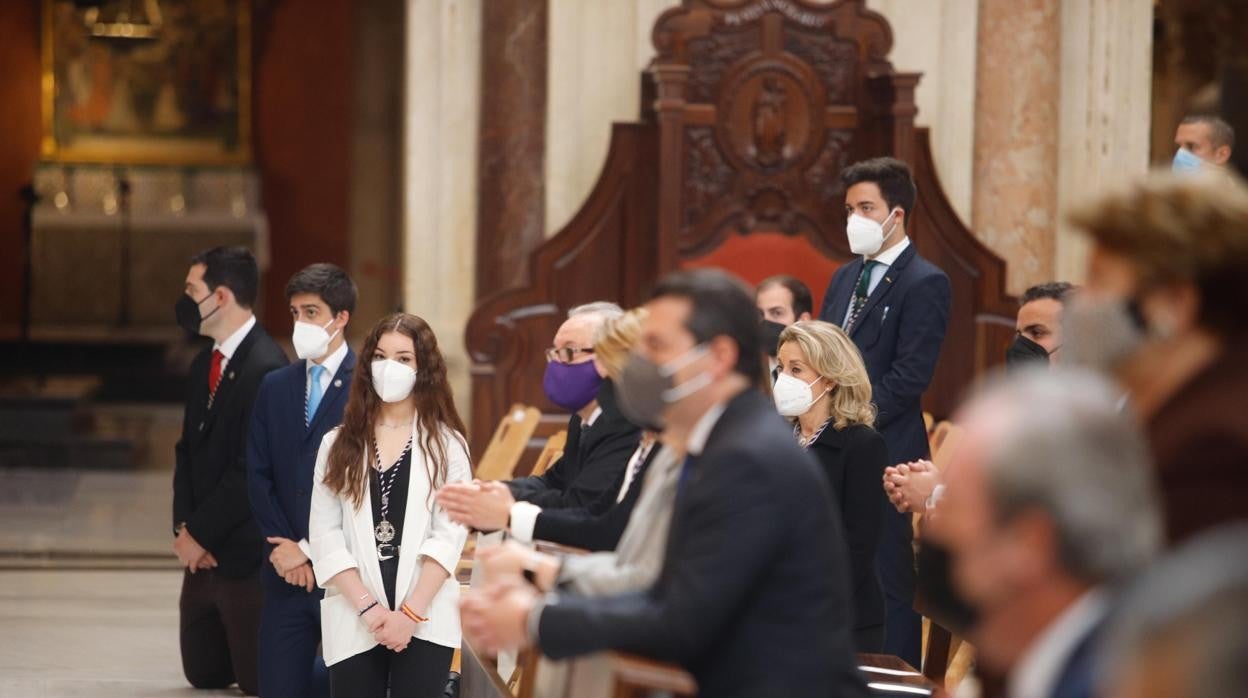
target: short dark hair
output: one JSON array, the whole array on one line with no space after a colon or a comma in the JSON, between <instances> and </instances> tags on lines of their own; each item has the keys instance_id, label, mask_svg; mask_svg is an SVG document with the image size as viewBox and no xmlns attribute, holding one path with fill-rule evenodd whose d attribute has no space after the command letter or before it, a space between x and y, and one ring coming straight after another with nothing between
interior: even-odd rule
<instances>
[{"instance_id":1,"label":"short dark hair","mask_svg":"<svg viewBox=\"0 0 1248 698\"><path fill-rule=\"evenodd\" d=\"M684 326L700 344L719 336L726 336L737 345L739 355L734 370L750 380L751 384L757 384L760 379L763 351L757 311L754 301L745 284L736 277L719 269L697 269L671 273L660 280L650 293L649 300L669 297L684 298L691 302L692 307Z\"/></svg>"},{"instance_id":2,"label":"short dark hair","mask_svg":"<svg viewBox=\"0 0 1248 698\"><path fill-rule=\"evenodd\" d=\"M201 264L205 266L203 280L211 292L222 286L231 290L239 306L250 309L254 306L257 297L259 276L258 265L251 251L244 247L217 247L197 254L191 260L191 266Z\"/></svg>"},{"instance_id":3,"label":"short dark hair","mask_svg":"<svg viewBox=\"0 0 1248 698\"><path fill-rule=\"evenodd\" d=\"M859 162L846 167L841 173L841 180L846 189L856 184L867 182L876 183L885 202L891 208L900 207L908 218L911 214L916 201L917 191L910 168L905 162L891 157L880 157Z\"/></svg>"},{"instance_id":4,"label":"short dark hair","mask_svg":"<svg viewBox=\"0 0 1248 698\"><path fill-rule=\"evenodd\" d=\"M304 268L292 276L285 288L285 295L288 302L296 294L316 294L329 306L332 313L336 315L344 310L350 313L354 312L357 299L357 289L355 284L345 271L336 265L328 263L316 263Z\"/></svg>"},{"instance_id":5,"label":"short dark hair","mask_svg":"<svg viewBox=\"0 0 1248 698\"><path fill-rule=\"evenodd\" d=\"M1182 119L1181 124L1189 124L1202 123L1208 125L1210 129L1210 140L1213 147L1229 146L1233 151L1235 144L1235 130L1227 121L1216 115L1210 114L1190 114Z\"/></svg>"},{"instance_id":6,"label":"short dark hair","mask_svg":"<svg viewBox=\"0 0 1248 698\"><path fill-rule=\"evenodd\" d=\"M782 286L790 292L792 297L792 308L795 318L800 316L804 313L813 313L813 301L811 291L801 280L789 275L781 274L769 277L760 282L756 288L759 293L769 286L777 285Z\"/></svg>"},{"instance_id":7,"label":"short dark hair","mask_svg":"<svg viewBox=\"0 0 1248 698\"><path fill-rule=\"evenodd\" d=\"M1019 303L1020 307L1034 301L1044 299L1052 299L1064 304L1074 287L1070 282L1054 281L1035 285L1027 289L1021 297Z\"/></svg>"}]
</instances>

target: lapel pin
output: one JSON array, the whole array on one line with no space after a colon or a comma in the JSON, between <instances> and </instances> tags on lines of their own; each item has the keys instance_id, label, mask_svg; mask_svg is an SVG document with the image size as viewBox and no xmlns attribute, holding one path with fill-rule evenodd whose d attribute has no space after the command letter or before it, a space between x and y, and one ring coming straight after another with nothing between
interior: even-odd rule
<instances>
[{"instance_id":1,"label":"lapel pin","mask_svg":"<svg viewBox=\"0 0 1248 698\"><path fill-rule=\"evenodd\" d=\"M342 383L341 379L339 379L334 381L334 386L337 387L341 387Z\"/></svg>"},{"instance_id":2,"label":"lapel pin","mask_svg":"<svg viewBox=\"0 0 1248 698\"><path fill-rule=\"evenodd\" d=\"M235 378L235 374L232 370L229 374L229 379L232 380Z\"/></svg>"}]
</instances>

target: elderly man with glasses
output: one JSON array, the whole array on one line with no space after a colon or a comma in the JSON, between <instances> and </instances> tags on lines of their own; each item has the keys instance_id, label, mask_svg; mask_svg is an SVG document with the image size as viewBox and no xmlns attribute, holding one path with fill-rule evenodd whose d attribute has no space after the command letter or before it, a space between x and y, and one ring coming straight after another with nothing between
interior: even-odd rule
<instances>
[{"instance_id":1,"label":"elderly man with glasses","mask_svg":"<svg viewBox=\"0 0 1248 698\"><path fill-rule=\"evenodd\" d=\"M605 368L594 360L593 341L603 323L624 315L619 306L607 301L574 307L555 335L553 345L546 352L547 363L543 384L546 395L550 402L571 413L568 426L568 438L563 455L543 475L518 478L505 483L483 482L449 484L439 492L438 500L457 521L482 531L492 531L511 527L515 502L528 502L535 506L522 511L578 507L592 509L596 502L604 501L603 492L618 490L628 463L640 439L640 429L626 420L616 406L613 383L606 377Z\"/></svg>"}]
</instances>

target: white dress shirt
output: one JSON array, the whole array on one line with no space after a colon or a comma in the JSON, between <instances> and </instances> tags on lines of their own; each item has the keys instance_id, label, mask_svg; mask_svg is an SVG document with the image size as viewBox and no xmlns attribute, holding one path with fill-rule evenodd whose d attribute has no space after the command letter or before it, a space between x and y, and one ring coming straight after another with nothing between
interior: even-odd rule
<instances>
[{"instance_id":1,"label":"white dress shirt","mask_svg":"<svg viewBox=\"0 0 1248 698\"><path fill-rule=\"evenodd\" d=\"M888 271L906 249L912 244L907 235L897 244L873 257L865 257L864 261L880 262L871 269L868 285L868 298L873 293ZM853 310L853 299L852 294L842 326L848 324L850 316Z\"/></svg>"},{"instance_id":2,"label":"white dress shirt","mask_svg":"<svg viewBox=\"0 0 1248 698\"><path fill-rule=\"evenodd\" d=\"M692 456L700 456L713 429L727 408L728 403L725 401L712 406L707 410L690 431L686 443L686 452Z\"/></svg>"},{"instance_id":3,"label":"white dress shirt","mask_svg":"<svg viewBox=\"0 0 1248 698\"><path fill-rule=\"evenodd\" d=\"M247 335L256 324L257 320L253 313L244 324L224 341L219 343L215 343L213 349L222 353L223 357L221 364L222 375L224 375L225 370L232 357Z\"/></svg>"},{"instance_id":4,"label":"white dress shirt","mask_svg":"<svg viewBox=\"0 0 1248 698\"><path fill-rule=\"evenodd\" d=\"M324 397L333 378L337 373L348 352L348 344L344 341L339 348L324 358L319 364L327 370L320 376L321 393ZM317 364L312 361L307 361L305 367L305 406L310 393L312 367Z\"/></svg>"},{"instance_id":5,"label":"white dress shirt","mask_svg":"<svg viewBox=\"0 0 1248 698\"><path fill-rule=\"evenodd\" d=\"M1094 589L1087 592L1068 607L1043 630L1041 634L1028 645L1009 677L1007 695L1011 698L1049 698L1076 647L1108 612L1108 601L1101 591Z\"/></svg>"}]
</instances>

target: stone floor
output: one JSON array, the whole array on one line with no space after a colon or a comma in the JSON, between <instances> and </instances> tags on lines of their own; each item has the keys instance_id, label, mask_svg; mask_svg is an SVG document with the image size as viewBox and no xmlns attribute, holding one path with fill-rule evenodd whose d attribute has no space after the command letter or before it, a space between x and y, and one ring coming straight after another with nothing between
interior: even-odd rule
<instances>
[{"instance_id":1,"label":"stone floor","mask_svg":"<svg viewBox=\"0 0 1248 698\"><path fill-rule=\"evenodd\" d=\"M177 600L181 576L176 570L145 570L111 571L71 569L27 570L1 569L0 576L0 694L1 698L68 697L116 698L197 697L242 695L236 691L193 691L181 675L177 629Z\"/></svg>"},{"instance_id":2,"label":"stone floor","mask_svg":"<svg viewBox=\"0 0 1248 698\"><path fill-rule=\"evenodd\" d=\"M171 473L0 469L0 698L63 697L121 698L234 695L239 692L200 692L190 689L181 674L177 628L177 602L181 576L171 551L170 517Z\"/></svg>"}]
</instances>

